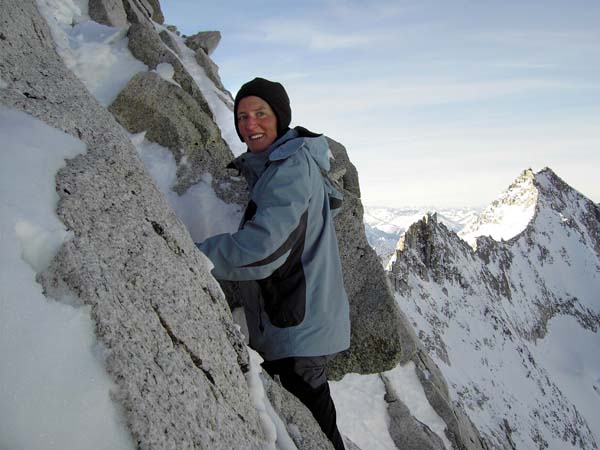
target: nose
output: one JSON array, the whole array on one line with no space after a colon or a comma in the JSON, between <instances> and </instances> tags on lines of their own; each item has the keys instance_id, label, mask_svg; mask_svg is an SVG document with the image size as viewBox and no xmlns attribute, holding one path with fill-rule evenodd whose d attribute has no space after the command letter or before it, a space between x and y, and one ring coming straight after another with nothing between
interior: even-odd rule
<instances>
[{"instance_id":1,"label":"nose","mask_svg":"<svg viewBox=\"0 0 600 450\"><path fill-rule=\"evenodd\" d=\"M248 129L254 129L257 125L258 122L257 122L256 118L250 116L246 119L246 123L245 124Z\"/></svg>"}]
</instances>

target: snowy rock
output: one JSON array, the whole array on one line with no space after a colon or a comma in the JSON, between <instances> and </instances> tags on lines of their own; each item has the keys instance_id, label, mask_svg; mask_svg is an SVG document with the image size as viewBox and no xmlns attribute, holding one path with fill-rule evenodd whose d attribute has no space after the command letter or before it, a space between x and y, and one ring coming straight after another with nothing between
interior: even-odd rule
<instances>
[{"instance_id":1,"label":"snowy rock","mask_svg":"<svg viewBox=\"0 0 600 450\"><path fill-rule=\"evenodd\" d=\"M263 374L263 383L268 397L273 408L278 415L284 422L289 434L297 448L303 450L332 450L333 446L327 437L322 431L309 410L293 395L281 386L279 382L273 380L268 374Z\"/></svg>"},{"instance_id":2,"label":"snowy rock","mask_svg":"<svg viewBox=\"0 0 600 450\"><path fill-rule=\"evenodd\" d=\"M88 8L91 19L99 23L114 27L124 27L128 26L127 15L124 8L122 0L90 0Z\"/></svg>"},{"instance_id":3,"label":"snowy rock","mask_svg":"<svg viewBox=\"0 0 600 450\"><path fill-rule=\"evenodd\" d=\"M200 49L210 56L214 51L218 45L221 39L221 33L218 31L204 31L191 36L187 37L185 41L187 46L191 48L192 50L197 51Z\"/></svg>"},{"instance_id":4,"label":"snowy rock","mask_svg":"<svg viewBox=\"0 0 600 450\"><path fill-rule=\"evenodd\" d=\"M426 425L420 422L412 416L409 409L398 397L394 389L385 375L381 375L384 383L386 391L385 399L388 405L388 411L390 419L390 434L397 448L401 449L408 448L418 450L445 450L445 446L442 440Z\"/></svg>"},{"instance_id":5,"label":"snowy rock","mask_svg":"<svg viewBox=\"0 0 600 450\"><path fill-rule=\"evenodd\" d=\"M534 215L538 196L538 191L534 184L534 173L529 169L523 172L504 192L478 215L473 218L460 232L459 236L469 243L472 247L476 247L476 239L480 236L490 236L495 240L509 240L524 230Z\"/></svg>"},{"instance_id":6,"label":"snowy rock","mask_svg":"<svg viewBox=\"0 0 600 450\"><path fill-rule=\"evenodd\" d=\"M218 72L219 68L205 52L203 49L198 49L195 53L195 58L197 62L204 70L209 79L214 82L217 87L221 90L227 92L220 79Z\"/></svg>"},{"instance_id":7,"label":"snowy rock","mask_svg":"<svg viewBox=\"0 0 600 450\"><path fill-rule=\"evenodd\" d=\"M164 44L166 45L173 51L178 55L181 55L180 50L174 39L168 31L169 30L162 30L159 34L160 37Z\"/></svg>"},{"instance_id":8,"label":"snowy rock","mask_svg":"<svg viewBox=\"0 0 600 450\"><path fill-rule=\"evenodd\" d=\"M178 183L172 188L175 192L183 193L192 185L199 182L203 173L210 172L215 180L220 180L225 174L225 166L233 157L211 117L202 110L194 98L177 86L164 80L156 72L138 73L121 92L109 109L123 126L131 133L147 131L146 138L171 149L178 164Z\"/></svg>"},{"instance_id":9,"label":"snowy rock","mask_svg":"<svg viewBox=\"0 0 600 450\"><path fill-rule=\"evenodd\" d=\"M590 349L600 345L600 307L598 303L600 259L600 211L597 205L570 187L548 168L536 174L526 170L484 213L478 222L481 229L510 230L507 240L498 241L486 236L478 237L476 251L432 216L414 225L406 232L390 274L399 303L414 324L422 341L448 381L451 399L469 415L490 448L597 448L599 424L597 412L600 402L594 387L600 365Z\"/></svg>"},{"instance_id":10,"label":"snowy rock","mask_svg":"<svg viewBox=\"0 0 600 450\"><path fill-rule=\"evenodd\" d=\"M149 24L153 18L154 11L149 1L150 0L123 0L123 4L127 15L128 21L132 24Z\"/></svg>"},{"instance_id":11,"label":"snowy rock","mask_svg":"<svg viewBox=\"0 0 600 450\"><path fill-rule=\"evenodd\" d=\"M31 0L10 0L3 3L0 78L13 80L10 90L0 90L0 103L29 114L80 139L87 145L87 152L69 161L56 177L56 186L59 197L58 216L74 237L63 245L49 268L38 277L48 298L58 298L68 292L77 303L90 306L97 340L104 350L103 361L115 387L113 398L122 410L136 448L202 448L220 449L245 448L260 449L262 440L256 412L251 402L236 348L243 346L232 322L230 312L218 286L210 275L206 261L196 249L185 228L172 212L138 158L128 136L109 113L96 101L56 54L50 31Z\"/></svg>"}]
</instances>

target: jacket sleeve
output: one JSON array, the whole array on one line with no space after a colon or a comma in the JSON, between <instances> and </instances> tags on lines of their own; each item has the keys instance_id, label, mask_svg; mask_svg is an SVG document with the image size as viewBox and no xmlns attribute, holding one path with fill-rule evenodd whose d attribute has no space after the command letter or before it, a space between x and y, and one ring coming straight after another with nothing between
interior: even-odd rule
<instances>
[{"instance_id":1,"label":"jacket sleeve","mask_svg":"<svg viewBox=\"0 0 600 450\"><path fill-rule=\"evenodd\" d=\"M260 280L268 277L285 262L295 242L305 235L307 223L307 213L310 196L310 166L302 152L281 161L274 162L278 167L266 182L265 187L255 200L257 210L254 217L247 221L240 230L232 234L222 234L214 236L196 245L211 261L214 266L212 273L217 279L230 280Z\"/></svg>"}]
</instances>

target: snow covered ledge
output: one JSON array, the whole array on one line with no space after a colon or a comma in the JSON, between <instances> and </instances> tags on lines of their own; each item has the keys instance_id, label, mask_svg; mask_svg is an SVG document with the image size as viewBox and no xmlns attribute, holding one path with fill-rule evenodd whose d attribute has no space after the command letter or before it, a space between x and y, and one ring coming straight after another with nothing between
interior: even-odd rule
<instances>
[{"instance_id":1,"label":"snow covered ledge","mask_svg":"<svg viewBox=\"0 0 600 450\"><path fill-rule=\"evenodd\" d=\"M0 105L0 137L3 147L0 157L0 186L2 194L0 206L0 282L2 293L0 304L0 416L0 447L8 449L74 450L79 449L130 449L134 447L120 413L110 397L113 384L106 373L102 361L102 349L97 345L88 306L78 306L75 299L67 296L56 300L46 298L35 276L46 268L59 248L71 236L55 214L58 196L55 190L55 176L66 160L86 151L82 142L24 113Z\"/></svg>"}]
</instances>

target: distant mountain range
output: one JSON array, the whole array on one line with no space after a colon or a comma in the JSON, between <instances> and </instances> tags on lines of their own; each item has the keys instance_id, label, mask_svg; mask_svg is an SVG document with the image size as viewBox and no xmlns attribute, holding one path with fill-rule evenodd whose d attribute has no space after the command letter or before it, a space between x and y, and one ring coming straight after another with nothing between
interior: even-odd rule
<instances>
[{"instance_id":1,"label":"distant mountain range","mask_svg":"<svg viewBox=\"0 0 600 450\"><path fill-rule=\"evenodd\" d=\"M401 236L408 228L412 224L420 220L428 213L437 213L438 219L450 229L458 233L468 224L475 220L480 209L471 207L457 208L413 207L393 208L364 206L364 222L366 234L369 243L375 250L380 257L382 264L386 267L396 248L397 243Z\"/></svg>"}]
</instances>

